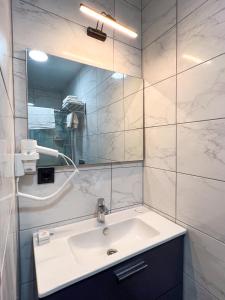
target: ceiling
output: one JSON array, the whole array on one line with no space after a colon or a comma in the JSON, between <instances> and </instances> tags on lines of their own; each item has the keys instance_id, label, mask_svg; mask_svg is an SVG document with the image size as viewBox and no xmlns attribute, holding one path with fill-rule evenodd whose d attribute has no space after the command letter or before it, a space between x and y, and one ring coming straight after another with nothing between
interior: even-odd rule
<instances>
[{"instance_id":1,"label":"ceiling","mask_svg":"<svg viewBox=\"0 0 225 300\"><path fill-rule=\"evenodd\" d=\"M76 75L83 65L79 63L61 58L54 56L48 55L48 62L37 62L29 58L28 61L28 82L30 87L41 89L45 89L57 92L62 92L68 84Z\"/></svg>"}]
</instances>

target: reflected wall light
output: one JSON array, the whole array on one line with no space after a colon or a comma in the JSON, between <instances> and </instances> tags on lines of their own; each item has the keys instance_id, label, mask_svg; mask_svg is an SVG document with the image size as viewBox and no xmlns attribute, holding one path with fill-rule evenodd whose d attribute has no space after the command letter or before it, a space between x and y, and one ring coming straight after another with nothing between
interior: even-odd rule
<instances>
[{"instance_id":1,"label":"reflected wall light","mask_svg":"<svg viewBox=\"0 0 225 300\"><path fill-rule=\"evenodd\" d=\"M46 62L48 60L48 56L45 52L38 50L30 50L29 53L29 57L33 60L34 60L38 62Z\"/></svg>"},{"instance_id":2,"label":"reflected wall light","mask_svg":"<svg viewBox=\"0 0 225 300\"><path fill-rule=\"evenodd\" d=\"M124 74L116 72L114 73L113 73L111 77L114 79L119 79L119 80L124 78Z\"/></svg>"}]
</instances>

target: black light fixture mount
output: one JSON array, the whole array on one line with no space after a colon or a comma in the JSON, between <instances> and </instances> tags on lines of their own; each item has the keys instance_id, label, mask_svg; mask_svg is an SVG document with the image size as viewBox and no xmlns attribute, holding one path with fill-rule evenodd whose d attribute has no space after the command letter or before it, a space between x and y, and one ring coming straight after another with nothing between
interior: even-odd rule
<instances>
[{"instance_id":1,"label":"black light fixture mount","mask_svg":"<svg viewBox=\"0 0 225 300\"><path fill-rule=\"evenodd\" d=\"M103 30L104 23L102 23L101 28L100 30L99 27L99 21L97 21L97 23L96 28L90 27L90 25L87 29L87 35L91 37L101 41L104 42L106 40L107 36L107 35Z\"/></svg>"},{"instance_id":2,"label":"black light fixture mount","mask_svg":"<svg viewBox=\"0 0 225 300\"><path fill-rule=\"evenodd\" d=\"M132 38L136 38L137 37L137 33L116 21L112 16L104 12L100 13L96 11L81 3L80 6L80 11L93 18L97 20L97 23L96 28L90 27L87 28L87 35L93 38L97 39L101 41L105 41L107 37L107 33L103 32L103 28L104 24L105 24L127 35ZM103 25L99 26L99 22L103 23L101 24Z\"/></svg>"}]
</instances>

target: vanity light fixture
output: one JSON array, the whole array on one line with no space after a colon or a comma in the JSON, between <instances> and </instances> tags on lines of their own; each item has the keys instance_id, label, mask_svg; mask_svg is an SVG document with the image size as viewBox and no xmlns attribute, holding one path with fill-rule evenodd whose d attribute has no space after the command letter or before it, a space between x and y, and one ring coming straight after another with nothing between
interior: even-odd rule
<instances>
[{"instance_id":1,"label":"vanity light fixture","mask_svg":"<svg viewBox=\"0 0 225 300\"><path fill-rule=\"evenodd\" d=\"M38 50L30 50L29 53L29 57L33 60L39 62L46 62L48 60L48 56L45 52Z\"/></svg>"},{"instance_id":2,"label":"vanity light fixture","mask_svg":"<svg viewBox=\"0 0 225 300\"><path fill-rule=\"evenodd\" d=\"M97 24L96 28L94 28L88 27L87 32L88 35L92 37L96 38L100 40L105 41L105 40L107 36L102 30L104 24L108 25L113 28L127 35L132 38L136 38L137 37L137 33L131 30L125 26L116 21L112 16L104 12L99 13L96 11L81 3L80 6L80 11L89 16L97 20ZM102 27L100 31L98 28L98 23L102 21Z\"/></svg>"}]
</instances>

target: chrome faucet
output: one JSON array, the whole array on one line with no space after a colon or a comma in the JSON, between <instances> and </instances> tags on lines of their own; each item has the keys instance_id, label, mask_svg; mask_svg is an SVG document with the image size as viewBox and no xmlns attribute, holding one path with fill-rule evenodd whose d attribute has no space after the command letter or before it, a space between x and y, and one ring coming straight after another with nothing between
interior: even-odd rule
<instances>
[{"instance_id":1,"label":"chrome faucet","mask_svg":"<svg viewBox=\"0 0 225 300\"><path fill-rule=\"evenodd\" d=\"M97 202L97 221L100 223L105 223L105 215L107 215L109 211L108 212L107 206L106 208L104 201L105 203L104 198L99 198Z\"/></svg>"}]
</instances>

